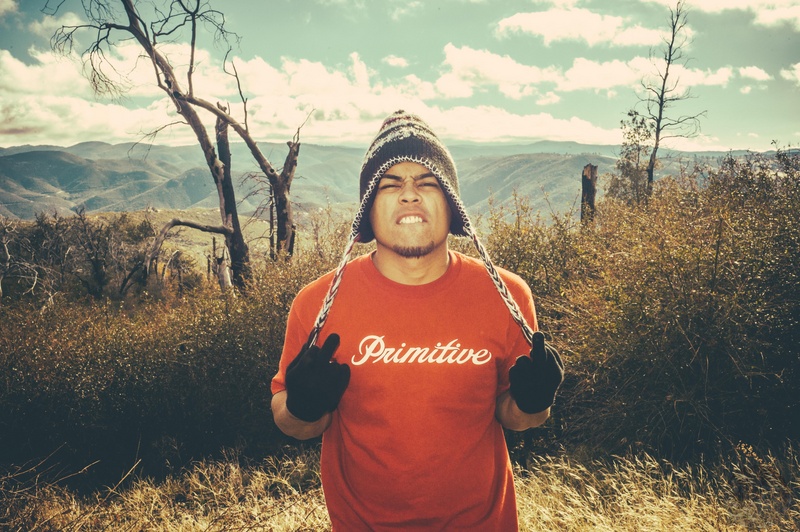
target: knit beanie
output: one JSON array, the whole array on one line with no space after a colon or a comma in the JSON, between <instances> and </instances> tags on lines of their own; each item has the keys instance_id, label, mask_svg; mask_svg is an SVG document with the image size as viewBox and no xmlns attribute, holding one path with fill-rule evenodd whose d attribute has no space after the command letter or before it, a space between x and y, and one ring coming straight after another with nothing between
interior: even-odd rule
<instances>
[{"instance_id":1,"label":"knit beanie","mask_svg":"<svg viewBox=\"0 0 800 532\"><path fill-rule=\"evenodd\" d=\"M358 223L356 227L361 242L369 242L375 237L369 219L369 213L373 203L376 186L385 172L396 164L409 161L423 165L434 174L442 187L453 215L450 230L453 235L465 236L465 218L459 197L459 186L455 164L451 155L447 149L424 121L416 115L400 110L387 117L365 155L360 175L360 202L361 208L357 216Z\"/></svg>"}]
</instances>

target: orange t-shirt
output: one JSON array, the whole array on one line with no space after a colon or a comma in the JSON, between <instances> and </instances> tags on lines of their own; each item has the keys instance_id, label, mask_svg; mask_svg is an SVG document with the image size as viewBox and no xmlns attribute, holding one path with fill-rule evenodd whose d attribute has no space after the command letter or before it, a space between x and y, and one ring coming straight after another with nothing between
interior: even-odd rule
<instances>
[{"instance_id":1,"label":"orange t-shirt","mask_svg":"<svg viewBox=\"0 0 800 532\"><path fill-rule=\"evenodd\" d=\"M495 531L518 530L512 470L501 426L495 417L496 398L509 388L508 371L518 357L531 350L480 261L450 251L451 264L444 275L432 283L419 286L400 285L380 275L368 255L353 260L346 268L336 299L320 335L320 345L330 333L340 334L341 343L333 358L350 366L352 377L322 441L321 474L326 502L334 530L454 530ZM332 278L332 272L306 286L297 296L291 308L279 371L272 381L272 394L285 390L285 370L306 341ZM519 276L499 270L529 324L536 329L536 317L530 289Z\"/></svg>"}]
</instances>

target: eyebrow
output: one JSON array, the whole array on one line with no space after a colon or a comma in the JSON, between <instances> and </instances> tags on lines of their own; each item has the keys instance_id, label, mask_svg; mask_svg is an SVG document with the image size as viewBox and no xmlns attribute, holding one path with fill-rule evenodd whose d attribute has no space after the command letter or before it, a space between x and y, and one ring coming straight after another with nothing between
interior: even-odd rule
<instances>
[{"instance_id":1,"label":"eyebrow","mask_svg":"<svg viewBox=\"0 0 800 532\"><path fill-rule=\"evenodd\" d=\"M432 172L425 172L427 173L420 174L416 176L411 176L412 180L416 181L427 178L432 178L430 177L437 178ZM398 181L402 181L404 177L386 173L380 179L389 179Z\"/></svg>"}]
</instances>

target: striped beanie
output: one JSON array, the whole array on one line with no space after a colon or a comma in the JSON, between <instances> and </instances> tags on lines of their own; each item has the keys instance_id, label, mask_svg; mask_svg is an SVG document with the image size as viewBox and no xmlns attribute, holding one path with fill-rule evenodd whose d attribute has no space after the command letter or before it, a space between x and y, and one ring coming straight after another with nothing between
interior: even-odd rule
<instances>
[{"instance_id":1,"label":"striped beanie","mask_svg":"<svg viewBox=\"0 0 800 532\"><path fill-rule=\"evenodd\" d=\"M369 221L369 212L372 206L376 186L385 172L396 164L409 161L423 165L434 174L444 191L453 215L450 230L453 235L466 236L464 226L467 221L459 206L459 187L456 169L452 156L427 124L419 116L400 110L387 117L365 155L360 175L360 198L361 208L357 215L357 228L360 242L369 242L375 237Z\"/></svg>"}]
</instances>

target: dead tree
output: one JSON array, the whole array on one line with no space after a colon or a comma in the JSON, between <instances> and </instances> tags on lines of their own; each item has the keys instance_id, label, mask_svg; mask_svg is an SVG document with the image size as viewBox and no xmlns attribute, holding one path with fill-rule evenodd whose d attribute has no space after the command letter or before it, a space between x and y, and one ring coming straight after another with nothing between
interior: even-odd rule
<instances>
[{"instance_id":1,"label":"dead tree","mask_svg":"<svg viewBox=\"0 0 800 532\"><path fill-rule=\"evenodd\" d=\"M597 165L588 164L584 166L582 173L582 188L581 211L581 222L584 224L591 223L594 217L595 211L595 203L597 183Z\"/></svg>"},{"instance_id":2,"label":"dead tree","mask_svg":"<svg viewBox=\"0 0 800 532\"><path fill-rule=\"evenodd\" d=\"M259 174L251 174L246 177L256 183L244 199L254 196L262 198L254 214L255 218L262 218L268 215L269 225L270 258L274 261L282 251L288 257L294 253L295 232L294 220L290 198L290 190L295 174L300 146L299 138L300 128L298 128L292 140L287 142L289 150L280 173L277 183Z\"/></svg>"},{"instance_id":3,"label":"dead tree","mask_svg":"<svg viewBox=\"0 0 800 532\"><path fill-rule=\"evenodd\" d=\"M3 285L5 281L13 279L17 284L24 287L23 294L33 293L40 283L40 269L31 257L32 253L31 243L24 235L24 231L20 227L19 222L0 215L0 305L3 305Z\"/></svg>"},{"instance_id":4,"label":"dead tree","mask_svg":"<svg viewBox=\"0 0 800 532\"><path fill-rule=\"evenodd\" d=\"M254 160L275 191L277 205L285 206L278 210L278 247L287 251L293 239L293 227L289 193L291 180L276 172L251 136L247 121L247 100L243 95L236 68L231 64L232 72L224 65L224 70L236 79L243 108L244 119L241 123L221 104L214 104L195 93L193 82L198 26L213 28L217 40L229 44L228 53L232 48L229 41L239 37L224 28L224 14L210 7L209 2L200 0L163 0L166 10L153 4L149 23L141 14L140 4L132 0L81 0L88 23L74 26L62 26L53 36L52 45L55 50L65 54L72 52L75 34L83 29L92 33L94 41L82 54L88 67L86 71L97 95L118 95L126 91L109 60L111 50L121 41L132 38L139 44L152 65L156 84L170 99L178 113L194 133L218 192L221 221L232 263L233 281L237 287L243 287L249 270L249 254L239 225L234 189L230 181L230 159L227 144L227 131L230 127L247 146ZM160 50L161 41L172 41L183 32L190 32L190 57L184 76L185 86L168 59ZM216 117L217 146L222 152L219 156L197 111L206 111ZM44 10L54 15L66 0L47 0ZM299 144L297 134L287 158L295 167ZM125 16L118 17L115 5L121 6Z\"/></svg>"},{"instance_id":5,"label":"dead tree","mask_svg":"<svg viewBox=\"0 0 800 532\"><path fill-rule=\"evenodd\" d=\"M2 304L3 292L3 281L13 273L15 269L15 261L12 255L11 248L17 233L17 223L0 215L0 305Z\"/></svg>"},{"instance_id":6,"label":"dead tree","mask_svg":"<svg viewBox=\"0 0 800 532\"><path fill-rule=\"evenodd\" d=\"M209 278L211 273L213 273L218 282L220 288L224 291L232 285L230 271L226 264L226 256L225 247L223 247L221 255L217 256L216 239L212 239L212 254L208 258L209 264L208 262Z\"/></svg>"},{"instance_id":7,"label":"dead tree","mask_svg":"<svg viewBox=\"0 0 800 532\"><path fill-rule=\"evenodd\" d=\"M651 60L656 68L656 75L643 78L641 84L645 94L639 100L645 107L644 115L653 133L653 143L646 169L647 177L647 196L651 195L654 178L654 173L658 158L657 154L662 140L673 137L694 137L699 131L699 119L705 115L705 111L692 115L674 115L669 111L676 103L692 98L691 90L680 88L679 79L674 70L676 66L685 66L689 60L684 54L684 50L689 42L687 31L687 8L684 0L678 0L674 9L670 9L669 27L670 31L664 39L658 57L651 51Z\"/></svg>"}]
</instances>

